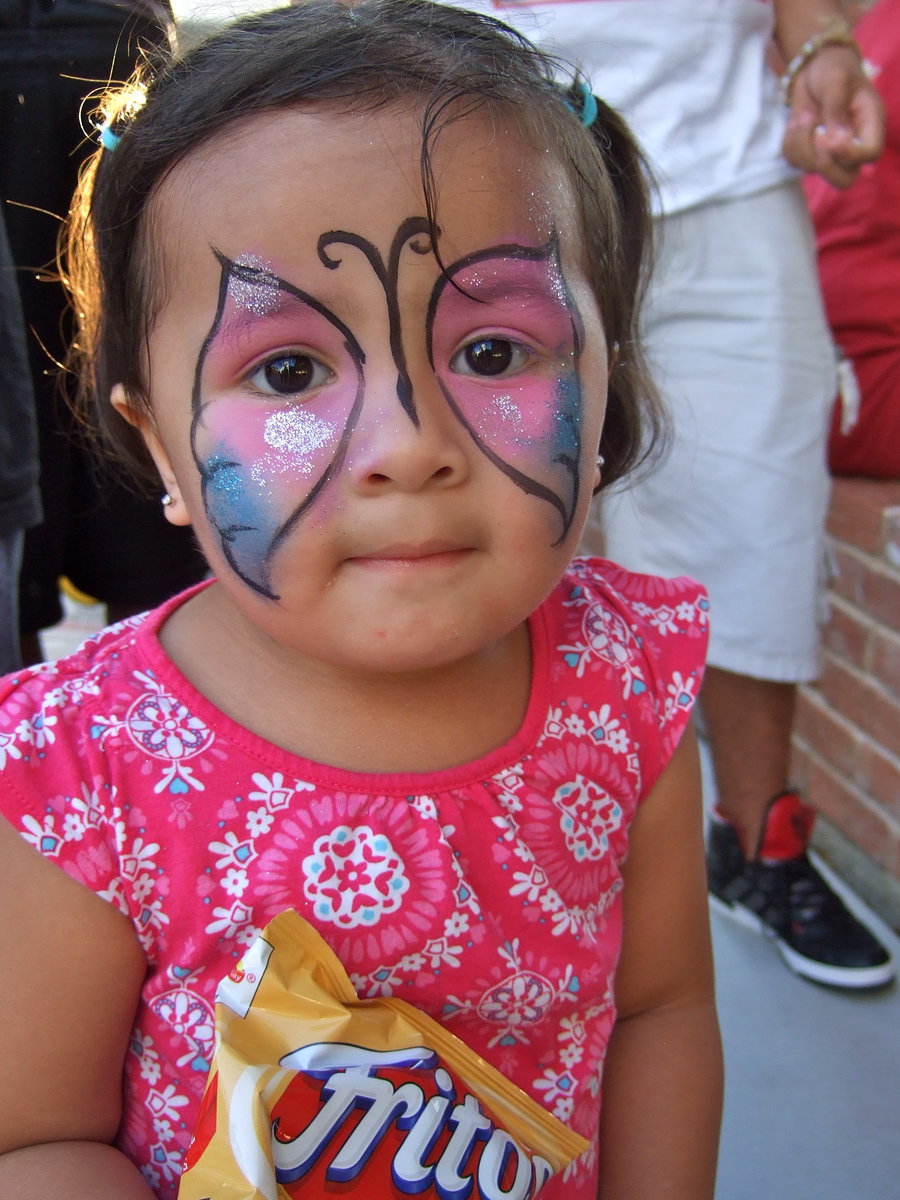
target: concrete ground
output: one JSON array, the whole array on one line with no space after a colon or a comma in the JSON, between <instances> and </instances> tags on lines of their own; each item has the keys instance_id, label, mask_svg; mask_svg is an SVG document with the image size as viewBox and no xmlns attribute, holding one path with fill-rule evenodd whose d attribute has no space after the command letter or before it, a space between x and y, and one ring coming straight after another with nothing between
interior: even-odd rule
<instances>
[{"instance_id":1,"label":"concrete ground","mask_svg":"<svg viewBox=\"0 0 900 1200\"><path fill-rule=\"evenodd\" d=\"M896 985L868 993L826 988L798 978L783 963L773 943L715 911L711 915L716 964L718 1003L726 1063L726 1095L716 1200L900 1200L900 988ZM860 903L820 861L816 862L835 887L888 945L900 970L900 939ZM705 761L706 791L712 790Z\"/></svg>"},{"instance_id":2,"label":"concrete ground","mask_svg":"<svg viewBox=\"0 0 900 1200\"><path fill-rule=\"evenodd\" d=\"M720 1019L726 1056L726 1096L717 1200L900 1200L900 991L896 986L868 994L824 988L797 978L782 963L772 944L715 912L713 924ZM880 924L878 928L900 964L900 942Z\"/></svg>"},{"instance_id":3,"label":"concrete ground","mask_svg":"<svg viewBox=\"0 0 900 1200\"><path fill-rule=\"evenodd\" d=\"M712 917L720 1017L726 1058L726 1100L716 1200L900 1200L900 987L875 992L857 993L824 988L797 978L783 964L772 944L715 912ZM67 621L43 635L46 657L62 655L100 626L103 612L66 601ZM900 939L870 914L869 918L900 962Z\"/></svg>"}]
</instances>

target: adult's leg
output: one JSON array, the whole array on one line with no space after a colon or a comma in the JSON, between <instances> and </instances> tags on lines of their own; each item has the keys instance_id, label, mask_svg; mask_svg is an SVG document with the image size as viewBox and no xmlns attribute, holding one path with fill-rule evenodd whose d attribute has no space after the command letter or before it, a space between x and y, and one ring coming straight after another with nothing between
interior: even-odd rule
<instances>
[{"instance_id":1,"label":"adult's leg","mask_svg":"<svg viewBox=\"0 0 900 1200\"><path fill-rule=\"evenodd\" d=\"M796 692L795 685L758 679L709 666L701 692L701 704L714 772L718 811L737 828L746 853L751 856L759 842L769 802L789 787L790 741Z\"/></svg>"}]
</instances>

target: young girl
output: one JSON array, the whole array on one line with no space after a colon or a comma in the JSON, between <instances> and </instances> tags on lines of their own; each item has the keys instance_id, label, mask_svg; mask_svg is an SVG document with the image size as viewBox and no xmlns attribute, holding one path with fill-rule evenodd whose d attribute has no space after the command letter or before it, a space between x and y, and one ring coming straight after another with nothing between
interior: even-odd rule
<instances>
[{"instance_id":1,"label":"young girl","mask_svg":"<svg viewBox=\"0 0 900 1200\"><path fill-rule=\"evenodd\" d=\"M139 467L154 463L170 521L193 526L216 580L95 637L70 658L5 679L0 708L3 998L0 1002L0 1191L4 1198L172 1199L210 1063L215 987L272 915L295 906L339 954L362 998L394 993L427 1011L592 1144L592 1149L541 1192L546 1197L711 1197L721 1080L702 866L697 752L687 727L702 672L707 603L696 584L632 576L600 560L571 560L593 491L633 466L654 420L634 329L646 220L640 159L619 119L583 87L554 84L553 64L495 22L421 0L376 0L353 8L316 0L241 21L112 104L73 233L73 277L87 375L108 433Z\"/></svg>"}]
</instances>

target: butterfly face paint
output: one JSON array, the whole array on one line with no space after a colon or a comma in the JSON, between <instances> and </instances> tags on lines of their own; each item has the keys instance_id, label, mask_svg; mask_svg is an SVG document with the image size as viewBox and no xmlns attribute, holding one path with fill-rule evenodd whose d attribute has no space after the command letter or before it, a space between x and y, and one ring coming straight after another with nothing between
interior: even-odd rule
<instances>
[{"instance_id":1,"label":"butterfly face paint","mask_svg":"<svg viewBox=\"0 0 900 1200\"><path fill-rule=\"evenodd\" d=\"M559 543L569 531L578 503L581 448L582 391L578 371L582 340L580 319L564 284L556 239L539 249L512 245L485 250L453 264L435 286L428 312L428 350L445 398L480 450L524 492L546 502L560 514ZM465 351L454 355L453 347L465 341Z\"/></svg>"},{"instance_id":2,"label":"butterfly face paint","mask_svg":"<svg viewBox=\"0 0 900 1200\"><path fill-rule=\"evenodd\" d=\"M267 598L279 598L274 578L279 551L344 464L365 400L365 351L349 327L316 298L276 275L264 262L249 255L235 261L217 253L221 271L218 307L195 371L191 441L207 516L228 564L246 584ZM518 488L558 514L554 546L567 536L578 504L581 450L580 321L563 279L556 238L537 248L514 244L491 247L459 260L440 275L430 297L423 331L401 329L399 295L402 252L408 247L419 256L429 252L424 218L409 218L397 229L386 263L370 241L341 230L321 235L318 242L319 261L329 270L340 271L343 252L359 252L377 277L385 296L388 334L396 370L396 403L416 428L420 419L406 363L405 344L425 342L429 362L447 404L477 450Z\"/></svg>"},{"instance_id":3,"label":"butterfly face paint","mask_svg":"<svg viewBox=\"0 0 900 1200\"><path fill-rule=\"evenodd\" d=\"M219 302L213 326L203 346L195 373L191 446L200 474L204 507L227 561L241 579L260 594L276 599L271 565L281 544L341 464L362 404L364 355L349 329L322 304L273 274L265 265L249 257L237 263L217 254L222 268ZM254 390L227 386L244 363L251 364L242 371ZM308 404L302 386L305 377L316 392L316 404ZM287 349L271 354L271 347L281 341ZM296 347L315 346L316 354L304 352ZM320 386L327 374L330 386ZM327 357L328 368L319 359Z\"/></svg>"},{"instance_id":4,"label":"butterfly face paint","mask_svg":"<svg viewBox=\"0 0 900 1200\"><path fill-rule=\"evenodd\" d=\"M148 441L168 490L177 497L170 518L192 522L219 582L202 603L219 615L223 634L237 629L244 666L266 663L289 680L312 664L349 682L470 663L488 669L502 652L521 650L522 624L553 589L573 552L587 504L604 414L608 366L601 300L589 274L576 196L563 165L522 138L501 113L453 114L432 147L441 263L423 230L422 111L405 103L365 112L274 110L234 123L174 167L153 198L151 233L159 245L159 307L147 336L147 389L153 420Z\"/></svg>"}]
</instances>

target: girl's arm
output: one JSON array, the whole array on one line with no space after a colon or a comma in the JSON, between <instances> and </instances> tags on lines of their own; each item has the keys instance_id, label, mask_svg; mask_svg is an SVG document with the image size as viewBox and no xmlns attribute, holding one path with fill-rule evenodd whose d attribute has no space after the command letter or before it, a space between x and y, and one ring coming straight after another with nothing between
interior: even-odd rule
<instances>
[{"instance_id":1,"label":"girl's arm","mask_svg":"<svg viewBox=\"0 0 900 1200\"><path fill-rule=\"evenodd\" d=\"M46 1144L12 1152L0 1158L0 1194L7 1200L47 1200L51 1197L59 1197L65 1200L154 1200L154 1193L133 1163L123 1154L108 1144L93 1142L62 1142Z\"/></svg>"},{"instance_id":2,"label":"girl's arm","mask_svg":"<svg viewBox=\"0 0 900 1200\"><path fill-rule=\"evenodd\" d=\"M121 1116L122 1068L146 963L129 920L34 850L0 817L0 955L4 980L0 995L0 1191L3 1200L46 1200L47 1195L62 1195L68 1200L152 1200L153 1193L131 1162L111 1147Z\"/></svg>"},{"instance_id":3,"label":"girl's arm","mask_svg":"<svg viewBox=\"0 0 900 1200\"><path fill-rule=\"evenodd\" d=\"M716 1014L703 846L700 773L695 736L689 728L662 776L642 803L632 825L628 858L623 871L623 943L615 986L618 1014L604 1067L600 1149L600 1200L712 1200L722 1099L722 1057Z\"/></svg>"}]
</instances>

